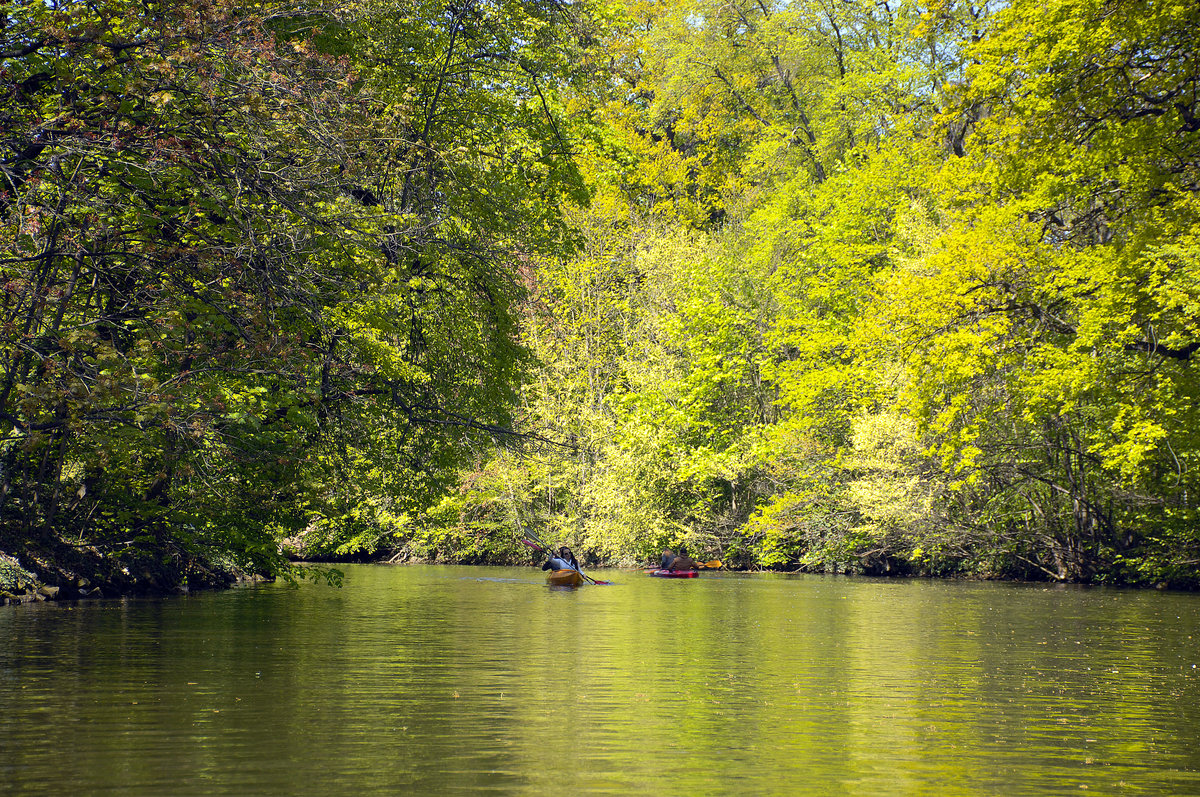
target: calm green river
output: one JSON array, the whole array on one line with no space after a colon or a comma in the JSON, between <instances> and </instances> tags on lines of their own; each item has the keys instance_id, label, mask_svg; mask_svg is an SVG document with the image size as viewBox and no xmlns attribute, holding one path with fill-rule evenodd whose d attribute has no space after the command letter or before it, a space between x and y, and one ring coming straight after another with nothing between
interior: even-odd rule
<instances>
[{"instance_id":1,"label":"calm green river","mask_svg":"<svg viewBox=\"0 0 1200 797\"><path fill-rule=\"evenodd\" d=\"M636 572L596 571L616 585L551 590L534 568L345 566L345 587L263 585L169 599L38 605L0 610L0 793L18 795L324 795L460 793L765 795L832 794L1200 794L1200 595L1000 584L707 573L692 580L655 579Z\"/></svg>"}]
</instances>

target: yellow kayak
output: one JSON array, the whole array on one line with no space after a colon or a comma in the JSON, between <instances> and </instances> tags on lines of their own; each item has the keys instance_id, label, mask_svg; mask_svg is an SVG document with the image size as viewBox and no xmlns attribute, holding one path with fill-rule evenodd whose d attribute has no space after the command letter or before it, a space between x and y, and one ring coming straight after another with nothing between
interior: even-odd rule
<instances>
[{"instance_id":1,"label":"yellow kayak","mask_svg":"<svg viewBox=\"0 0 1200 797\"><path fill-rule=\"evenodd\" d=\"M548 584L552 586L581 586L584 582L583 576L579 572L570 569L554 570L548 574L547 579Z\"/></svg>"}]
</instances>

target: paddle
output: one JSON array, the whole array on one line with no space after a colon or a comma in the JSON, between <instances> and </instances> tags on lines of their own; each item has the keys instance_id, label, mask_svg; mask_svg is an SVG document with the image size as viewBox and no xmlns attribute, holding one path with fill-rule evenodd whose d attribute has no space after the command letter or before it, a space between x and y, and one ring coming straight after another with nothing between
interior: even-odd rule
<instances>
[{"instance_id":1,"label":"paddle","mask_svg":"<svg viewBox=\"0 0 1200 797\"><path fill-rule=\"evenodd\" d=\"M522 533L526 536L522 541L526 546L544 553L548 556L556 556L537 535L530 531L522 529ZM594 579L583 573L579 566L569 567L590 583L594 585L612 585L613 582L598 580Z\"/></svg>"},{"instance_id":2,"label":"paddle","mask_svg":"<svg viewBox=\"0 0 1200 797\"><path fill-rule=\"evenodd\" d=\"M533 532L523 527L518 518L514 515L514 519L519 530L523 537L521 541L529 547L544 553L549 557L555 556L544 542ZM578 573L581 577L593 584L611 584L611 582L601 582L591 578L585 574L577 567L572 567L571 569Z\"/></svg>"},{"instance_id":3,"label":"paddle","mask_svg":"<svg viewBox=\"0 0 1200 797\"><path fill-rule=\"evenodd\" d=\"M585 574L577 567L568 567L572 570L577 573L591 584L611 584L611 582L596 580ZM526 545L545 554L549 557L557 556L551 551L541 547L527 540L522 540Z\"/></svg>"},{"instance_id":4,"label":"paddle","mask_svg":"<svg viewBox=\"0 0 1200 797\"><path fill-rule=\"evenodd\" d=\"M583 578L592 584L609 584L612 582L600 582L583 573L577 566L567 568L579 574ZM549 557L553 557L557 556L554 552L544 547L530 543L530 541L524 540L526 544L544 553ZM559 559L569 566L569 562Z\"/></svg>"}]
</instances>

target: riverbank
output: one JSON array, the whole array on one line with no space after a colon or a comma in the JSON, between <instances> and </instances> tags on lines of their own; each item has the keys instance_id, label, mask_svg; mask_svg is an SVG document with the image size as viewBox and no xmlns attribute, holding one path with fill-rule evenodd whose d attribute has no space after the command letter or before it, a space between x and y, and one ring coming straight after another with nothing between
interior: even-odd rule
<instances>
[{"instance_id":1,"label":"riverbank","mask_svg":"<svg viewBox=\"0 0 1200 797\"><path fill-rule=\"evenodd\" d=\"M60 542L52 548L27 546L18 554L0 548L0 606L25 604L45 601L119 597L133 595L158 595L183 594L194 590L227 588L238 582L260 577L243 571L232 563L189 557L156 558L139 551L129 550L109 555L92 546L70 546Z\"/></svg>"},{"instance_id":2,"label":"riverbank","mask_svg":"<svg viewBox=\"0 0 1200 797\"><path fill-rule=\"evenodd\" d=\"M248 581L272 580L270 576L246 572L230 561L203 560L196 557L159 560L134 551L108 556L93 547L64 546L55 552L28 549L19 557L0 549L0 606L28 604L49 601L182 594L197 590L223 589ZM427 560L404 556L330 558L322 556L307 557L293 550L285 552L293 565L327 567L342 564L463 564L481 566L508 566L522 563L510 560L492 562L470 561ZM852 568L826 569L822 572L841 575L899 579L914 578L938 581L1001 581L1015 583L1066 583L963 574L935 576L902 572L880 573L855 572ZM1139 589L1192 591L1187 585L1159 582L1152 584L1094 584L1090 586L1117 586ZM603 563L593 563L590 568L603 567Z\"/></svg>"},{"instance_id":3,"label":"riverbank","mask_svg":"<svg viewBox=\"0 0 1200 797\"><path fill-rule=\"evenodd\" d=\"M24 569L16 559L0 552L0 605L20 604L56 599L61 588L42 584L34 574Z\"/></svg>"}]
</instances>

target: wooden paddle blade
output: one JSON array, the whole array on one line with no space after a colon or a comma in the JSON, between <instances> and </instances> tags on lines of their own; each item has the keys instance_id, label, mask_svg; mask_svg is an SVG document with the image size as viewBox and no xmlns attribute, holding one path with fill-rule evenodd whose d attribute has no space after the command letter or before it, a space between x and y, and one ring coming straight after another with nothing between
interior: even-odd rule
<instances>
[{"instance_id":1,"label":"wooden paddle blade","mask_svg":"<svg viewBox=\"0 0 1200 797\"><path fill-rule=\"evenodd\" d=\"M714 559L707 562L700 563L700 569L720 569L723 565L722 561L718 559Z\"/></svg>"}]
</instances>

